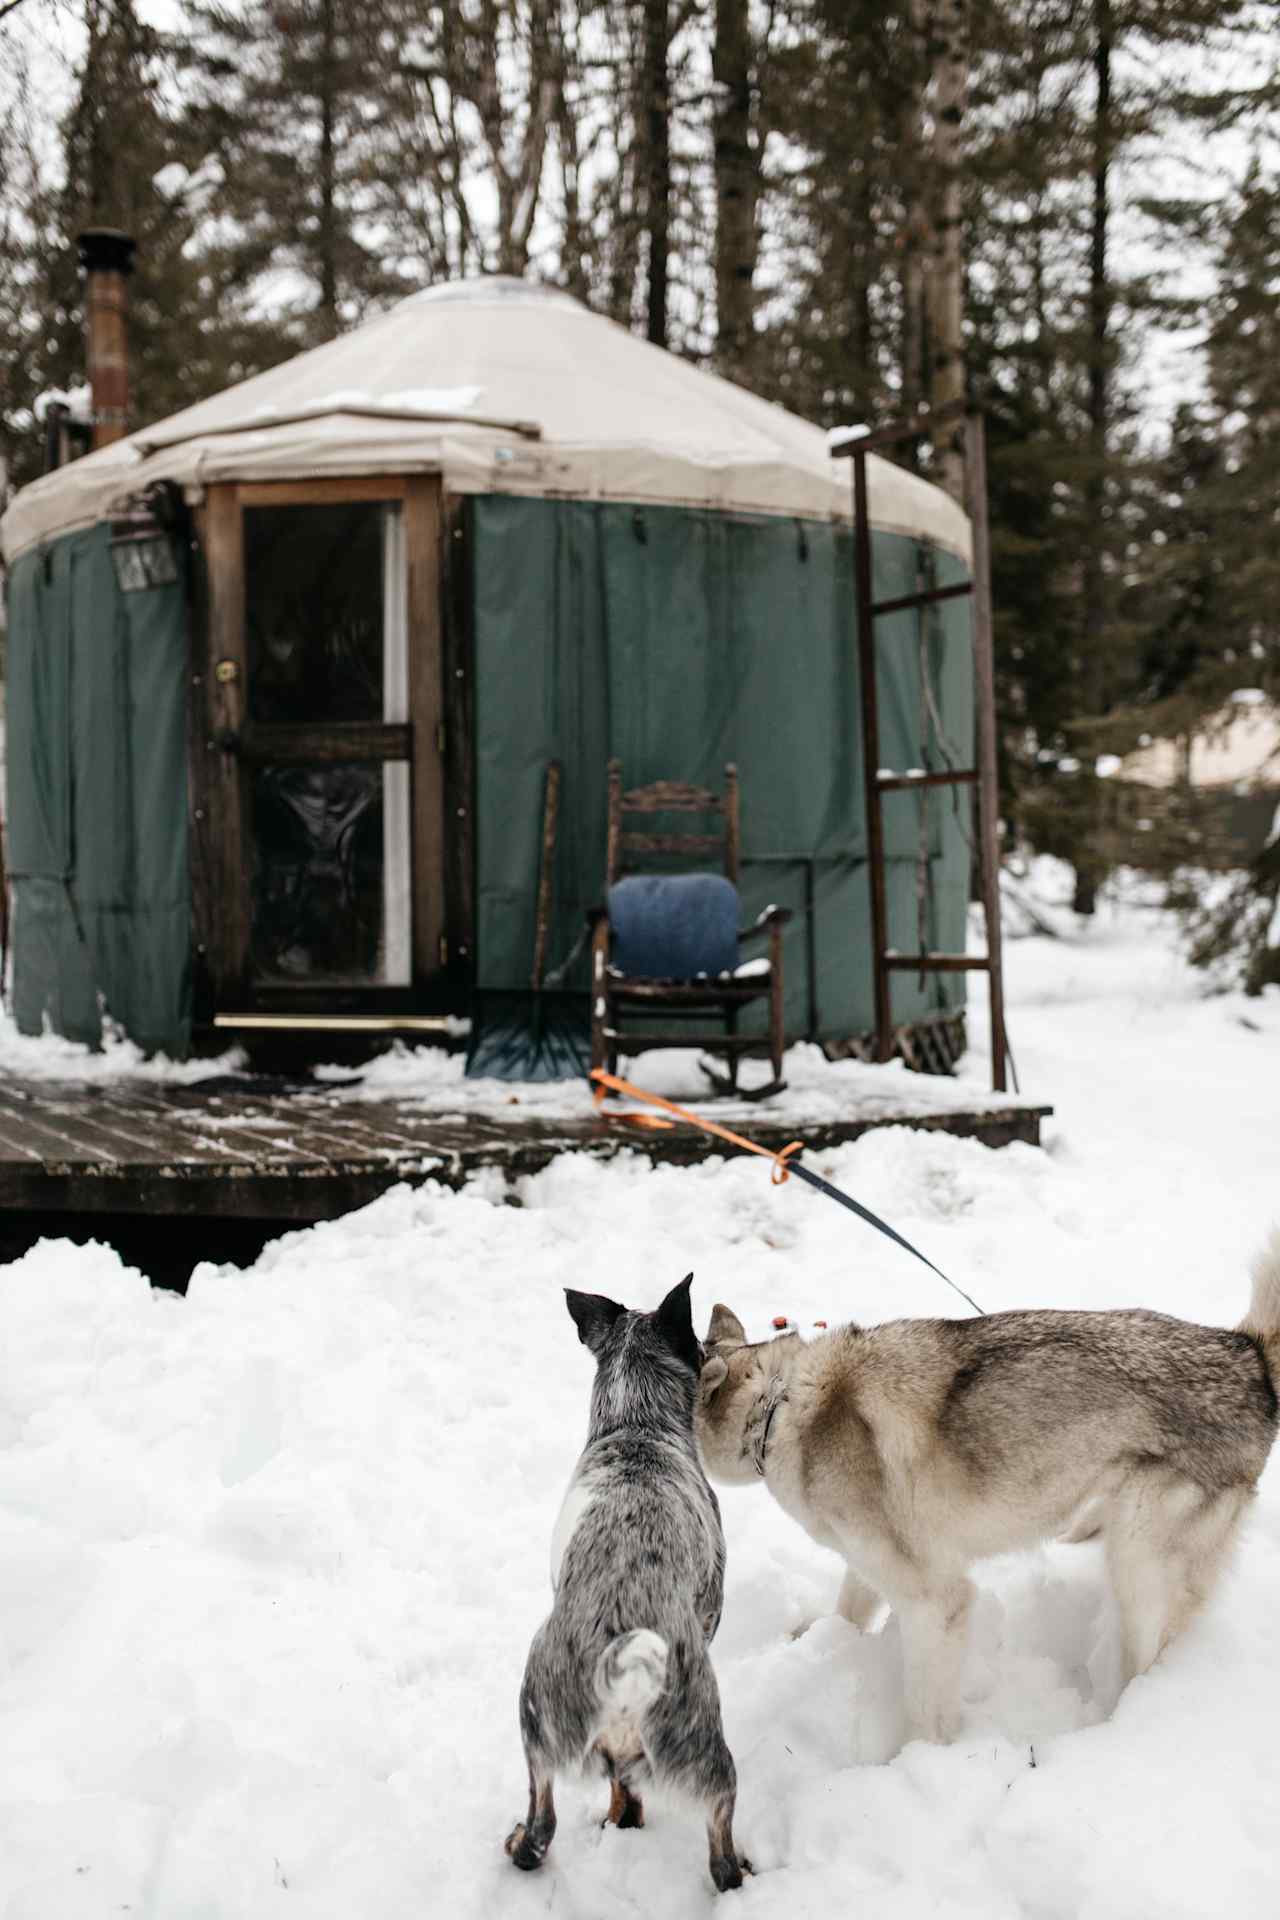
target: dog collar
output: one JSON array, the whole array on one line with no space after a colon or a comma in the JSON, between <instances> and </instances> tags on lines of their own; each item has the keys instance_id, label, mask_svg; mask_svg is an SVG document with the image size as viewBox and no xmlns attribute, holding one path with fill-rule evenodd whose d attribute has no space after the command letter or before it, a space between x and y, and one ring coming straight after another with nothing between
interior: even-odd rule
<instances>
[{"instance_id":1,"label":"dog collar","mask_svg":"<svg viewBox=\"0 0 1280 1920\"><path fill-rule=\"evenodd\" d=\"M766 1478L767 1466L767 1450L773 1421L779 1408L789 1398L786 1388L775 1376L764 1398L764 1413L758 1435L753 1444L753 1458L757 1474L762 1478Z\"/></svg>"}]
</instances>

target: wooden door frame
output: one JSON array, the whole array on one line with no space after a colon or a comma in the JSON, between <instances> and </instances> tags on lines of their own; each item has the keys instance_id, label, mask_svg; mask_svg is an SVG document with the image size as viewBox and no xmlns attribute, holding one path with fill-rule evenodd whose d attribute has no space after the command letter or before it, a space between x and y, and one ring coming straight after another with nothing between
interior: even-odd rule
<instances>
[{"instance_id":1,"label":"wooden door frame","mask_svg":"<svg viewBox=\"0 0 1280 1920\"><path fill-rule=\"evenodd\" d=\"M203 563L199 611L192 627L188 711L188 793L196 1026L208 1025L214 1013L324 1003L408 1010L437 997L444 980L446 915L442 573L443 516L440 478L426 474L211 483L195 516ZM407 758L410 768L410 888L412 931L410 986L353 985L301 987L253 982L250 970L250 915L245 804L247 661L243 513L246 507L341 504L360 501L401 502L405 550L409 720L405 727L380 723L363 726L371 757ZM322 732L332 735L337 755L354 743L355 728L314 729L324 758ZM250 735L266 748L271 730L264 726Z\"/></svg>"}]
</instances>

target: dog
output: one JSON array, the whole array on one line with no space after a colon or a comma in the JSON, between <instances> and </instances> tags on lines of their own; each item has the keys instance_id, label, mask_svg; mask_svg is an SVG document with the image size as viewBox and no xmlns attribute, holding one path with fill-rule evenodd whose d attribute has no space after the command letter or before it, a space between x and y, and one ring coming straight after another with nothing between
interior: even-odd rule
<instances>
[{"instance_id":1,"label":"dog","mask_svg":"<svg viewBox=\"0 0 1280 1920\"><path fill-rule=\"evenodd\" d=\"M967 1573L973 1561L1061 1536L1082 1539L1101 1533L1120 1614L1122 1683L1147 1670L1207 1598L1275 1439L1280 1371L1280 1228L1256 1260L1250 1311L1238 1330L1210 1328L1149 1311L1011 1311L965 1321L904 1320L867 1328L849 1325L806 1343L791 1333L752 1346L731 1309L719 1304L711 1314L695 1424L703 1460L712 1478L726 1484L763 1483L815 1541L845 1557L847 1569L837 1604L840 1616L867 1628L884 1598L899 1618L904 1654L906 1712L912 1734L944 1742L958 1732L960 1671L974 1590Z\"/></svg>"},{"instance_id":2,"label":"dog","mask_svg":"<svg viewBox=\"0 0 1280 1920\"><path fill-rule=\"evenodd\" d=\"M520 1698L520 1723L529 1778L528 1814L507 1836L506 1851L517 1867L530 1871L542 1865L556 1828L553 1785L557 1771L597 1764L612 1782L608 1820L623 1828L643 1826L643 1803L635 1789L649 1779L672 1785L705 1808L711 1878L719 1891L740 1887L748 1864L735 1850L732 1828L737 1776L722 1730L718 1689L708 1652L722 1609L725 1555L718 1503L699 1462L692 1424L701 1356L691 1319L689 1274L653 1314L631 1311L606 1298L565 1289L568 1309L596 1363L587 1441L565 1496L552 1541L553 1608L530 1645Z\"/></svg>"}]
</instances>

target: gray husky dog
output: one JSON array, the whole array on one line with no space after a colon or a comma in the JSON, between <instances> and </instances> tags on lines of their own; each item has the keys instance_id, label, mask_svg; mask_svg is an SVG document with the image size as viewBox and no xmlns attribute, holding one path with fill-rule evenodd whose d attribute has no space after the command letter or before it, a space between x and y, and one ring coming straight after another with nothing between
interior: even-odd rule
<instances>
[{"instance_id":1,"label":"gray husky dog","mask_svg":"<svg viewBox=\"0 0 1280 1920\"><path fill-rule=\"evenodd\" d=\"M692 1426L701 1354L690 1319L690 1274L653 1313L633 1312L601 1296L565 1290L580 1338L596 1359L588 1438L566 1494L552 1540L553 1609L531 1643L520 1699L520 1721L529 1777L529 1811L506 1840L506 1852L522 1870L540 1867L555 1832L554 1777L558 1770L598 1765L612 1783L608 1819L623 1827L643 1826L643 1805L634 1788L649 1778L674 1785L706 1809L711 1879L720 1891L740 1886L747 1864L735 1851L732 1828L737 1776L722 1731L718 1690L707 1649L720 1621L725 1551L718 1504L699 1463Z\"/></svg>"},{"instance_id":2,"label":"gray husky dog","mask_svg":"<svg viewBox=\"0 0 1280 1920\"><path fill-rule=\"evenodd\" d=\"M967 1572L973 1561L1057 1537L1083 1539L1101 1533L1120 1613L1122 1682L1146 1670L1193 1615L1211 1589L1275 1438L1280 1377L1280 1229L1256 1260L1251 1308L1238 1331L1204 1327L1150 1311L1012 1311L966 1321L906 1320L864 1329L852 1324L807 1343L790 1334L750 1346L738 1318L723 1304L713 1310L700 1384L697 1429L704 1461L713 1477L729 1484L763 1483L816 1541L842 1554L847 1566L837 1611L855 1626L866 1627L884 1598L900 1619L907 1717L915 1735L945 1741L958 1730L960 1669L973 1590Z\"/></svg>"}]
</instances>

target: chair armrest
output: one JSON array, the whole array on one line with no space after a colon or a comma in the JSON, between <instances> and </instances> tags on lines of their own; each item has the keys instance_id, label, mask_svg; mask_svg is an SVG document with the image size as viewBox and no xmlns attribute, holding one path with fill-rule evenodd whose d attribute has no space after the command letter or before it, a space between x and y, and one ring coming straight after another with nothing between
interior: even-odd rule
<instances>
[{"instance_id":1,"label":"chair armrest","mask_svg":"<svg viewBox=\"0 0 1280 1920\"><path fill-rule=\"evenodd\" d=\"M740 930L738 937L741 943L766 932L775 927L782 928L794 917L792 909L771 905L762 911L755 921L747 928Z\"/></svg>"}]
</instances>

